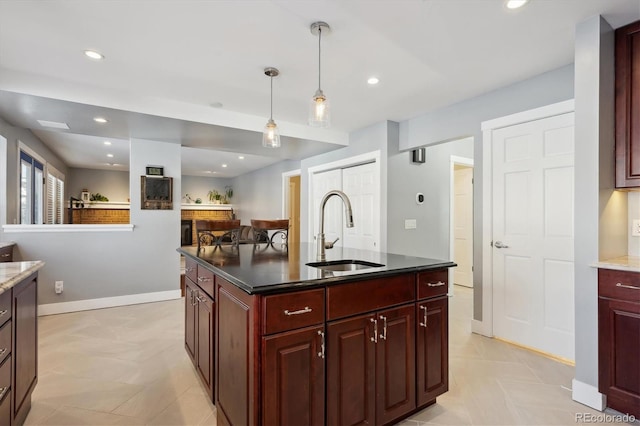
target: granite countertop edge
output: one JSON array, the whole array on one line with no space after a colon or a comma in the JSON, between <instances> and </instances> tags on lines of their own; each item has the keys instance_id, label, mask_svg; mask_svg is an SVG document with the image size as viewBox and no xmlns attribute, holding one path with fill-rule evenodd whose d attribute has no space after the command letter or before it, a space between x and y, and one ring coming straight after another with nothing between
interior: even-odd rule
<instances>
[{"instance_id":1,"label":"granite countertop edge","mask_svg":"<svg viewBox=\"0 0 640 426\"><path fill-rule=\"evenodd\" d=\"M595 262L589 266L603 269L607 269L624 271L633 272L640 272L640 257L636 256L623 256L615 258Z\"/></svg>"},{"instance_id":2,"label":"granite countertop edge","mask_svg":"<svg viewBox=\"0 0 640 426\"><path fill-rule=\"evenodd\" d=\"M40 269L45 265L45 261L36 261L10 262L4 263L0 263L0 294L12 288L21 281Z\"/></svg>"},{"instance_id":3,"label":"granite countertop edge","mask_svg":"<svg viewBox=\"0 0 640 426\"><path fill-rule=\"evenodd\" d=\"M422 265L413 265L380 270L380 268L375 268L362 270L357 273L310 279L303 279L254 287L224 270L198 257L194 257L191 253L178 249L177 251L193 259L194 261L228 281L250 295L261 295L282 293L282 292L320 288L335 284L341 284L358 281L365 279L375 279L407 273L412 273L436 269L449 268L457 265L453 262L444 260Z\"/></svg>"}]
</instances>

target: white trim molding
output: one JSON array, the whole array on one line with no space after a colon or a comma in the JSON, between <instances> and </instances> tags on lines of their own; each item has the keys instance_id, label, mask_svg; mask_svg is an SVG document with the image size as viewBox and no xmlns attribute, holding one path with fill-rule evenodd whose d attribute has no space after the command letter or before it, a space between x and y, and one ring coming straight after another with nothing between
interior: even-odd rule
<instances>
[{"instance_id":1,"label":"white trim molding","mask_svg":"<svg viewBox=\"0 0 640 426\"><path fill-rule=\"evenodd\" d=\"M492 209L492 157L493 131L497 129L567 113L574 112L576 102L572 99L561 102L482 122L481 126L483 134L482 149L482 216L483 220L482 239L482 320L472 322L472 331L489 337L493 337L493 273L492 269L493 263L491 242L493 238L492 223L493 214Z\"/></svg>"},{"instance_id":2,"label":"white trim molding","mask_svg":"<svg viewBox=\"0 0 640 426\"><path fill-rule=\"evenodd\" d=\"M82 311L122 306L146 303L171 300L182 298L180 289L178 289L159 292L147 293L92 299L46 304L38 306L38 316L43 316Z\"/></svg>"},{"instance_id":3,"label":"white trim molding","mask_svg":"<svg viewBox=\"0 0 640 426\"><path fill-rule=\"evenodd\" d=\"M36 225L32 224L18 225L9 224L7 225L2 225L3 233L52 233L89 232L133 232L135 225L131 224L70 224L66 225L62 224L54 224Z\"/></svg>"},{"instance_id":4,"label":"white trim molding","mask_svg":"<svg viewBox=\"0 0 640 426\"><path fill-rule=\"evenodd\" d=\"M602 412L606 407L606 395L600 393L597 387L593 386L577 380L573 378L572 383L572 399L575 401Z\"/></svg>"},{"instance_id":5,"label":"white trim molding","mask_svg":"<svg viewBox=\"0 0 640 426\"><path fill-rule=\"evenodd\" d=\"M297 169L289 171L282 173L282 206L282 218L287 218L288 216L287 206L289 197L288 190L288 178L295 176L301 176L301 169Z\"/></svg>"},{"instance_id":6,"label":"white trim molding","mask_svg":"<svg viewBox=\"0 0 640 426\"><path fill-rule=\"evenodd\" d=\"M474 168L474 162L473 158L461 157L462 156L451 155L450 158L449 194L449 259L453 262L455 253L454 244L454 200L455 196L454 192L455 170L455 165L462 165ZM449 284L448 295L453 297L454 289L453 268L448 268L448 276ZM470 140L473 145L473 136L459 140Z\"/></svg>"}]
</instances>

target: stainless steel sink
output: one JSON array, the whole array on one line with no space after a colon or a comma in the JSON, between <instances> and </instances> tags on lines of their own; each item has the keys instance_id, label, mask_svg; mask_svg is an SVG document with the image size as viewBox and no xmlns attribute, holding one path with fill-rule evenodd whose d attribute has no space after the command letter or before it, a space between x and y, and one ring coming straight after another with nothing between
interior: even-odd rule
<instances>
[{"instance_id":1,"label":"stainless steel sink","mask_svg":"<svg viewBox=\"0 0 640 426\"><path fill-rule=\"evenodd\" d=\"M344 259L342 260L330 261L316 262L306 263L307 266L315 267L321 269L331 271L352 271L370 268L382 267L386 265L360 260Z\"/></svg>"}]
</instances>

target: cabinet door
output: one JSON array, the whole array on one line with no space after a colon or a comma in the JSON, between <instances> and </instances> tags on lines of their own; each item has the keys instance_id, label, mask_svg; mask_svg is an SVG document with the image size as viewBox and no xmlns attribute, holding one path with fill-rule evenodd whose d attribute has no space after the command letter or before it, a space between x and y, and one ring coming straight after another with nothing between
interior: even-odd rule
<instances>
[{"instance_id":1,"label":"cabinet door","mask_svg":"<svg viewBox=\"0 0 640 426\"><path fill-rule=\"evenodd\" d=\"M374 332L376 318L372 314L367 314L344 320L335 321L327 323L327 424L334 425L350 425L375 424L375 341L377 337Z\"/></svg>"},{"instance_id":2,"label":"cabinet door","mask_svg":"<svg viewBox=\"0 0 640 426\"><path fill-rule=\"evenodd\" d=\"M14 399L13 407L16 424L22 424L31 406L31 393L37 382L37 278L32 276L13 288L13 300L14 346L13 353L14 371L12 395Z\"/></svg>"},{"instance_id":3,"label":"cabinet door","mask_svg":"<svg viewBox=\"0 0 640 426\"><path fill-rule=\"evenodd\" d=\"M214 350L213 346L214 338L214 312L215 306L213 300L202 291L198 291L195 297L197 304L197 350L196 365L201 377L210 396L213 398L213 378L214 366L213 362Z\"/></svg>"},{"instance_id":4,"label":"cabinet door","mask_svg":"<svg viewBox=\"0 0 640 426\"><path fill-rule=\"evenodd\" d=\"M190 279L186 278L185 283L186 292L185 297L185 348L188 354L194 363L196 358L196 314L195 316L197 300L196 302L197 287L192 283Z\"/></svg>"},{"instance_id":5,"label":"cabinet door","mask_svg":"<svg viewBox=\"0 0 640 426\"><path fill-rule=\"evenodd\" d=\"M599 298L599 391L607 395L607 405L623 413L628 413L640 418L640 304L609 299Z\"/></svg>"},{"instance_id":6,"label":"cabinet door","mask_svg":"<svg viewBox=\"0 0 640 426\"><path fill-rule=\"evenodd\" d=\"M378 313L378 342L376 346L376 424L386 424L407 414L416 408L415 375L415 303L401 307L387 310Z\"/></svg>"},{"instance_id":7,"label":"cabinet door","mask_svg":"<svg viewBox=\"0 0 640 426\"><path fill-rule=\"evenodd\" d=\"M324 328L319 326L276 334L262 339L262 360L263 390L262 395L263 425L289 425L293 426L310 425L324 425L324 419Z\"/></svg>"},{"instance_id":8,"label":"cabinet door","mask_svg":"<svg viewBox=\"0 0 640 426\"><path fill-rule=\"evenodd\" d=\"M640 20L616 30L616 51L615 70L616 74L615 81L616 89L615 110L616 132L616 187L619 188L640 186L640 93L637 88L640 84L640 38Z\"/></svg>"},{"instance_id":9,"label":"cabinet door","mask_svg":"<svg viewBox=\"0 0 640 426\"><path fill-rule=\"evenodd\" d=\"M446 297L423 302L417 304L417 337L416 341L417 347L417 403L419 407L435 400L435 398L448 390L448 301Z\"/></svg>"}]
</instances>

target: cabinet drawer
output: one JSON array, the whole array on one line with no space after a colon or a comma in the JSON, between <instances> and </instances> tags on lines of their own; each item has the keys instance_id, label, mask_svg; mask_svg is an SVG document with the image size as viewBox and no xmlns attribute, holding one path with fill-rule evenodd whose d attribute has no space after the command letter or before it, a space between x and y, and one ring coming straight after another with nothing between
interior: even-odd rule
<instances>
[{"instance_id":1,"label":"cabinet drawer","mask_svg":"<svg viewBox=\"0 0 640 426\"><path fill-rule=\"evenodd\" d=\"M0 425L9 425L11 422L11 390L7 389L3 396L0 390Z\"/></svg>"},{"instance_id":2,"label":"cabinet drawer","mask_svg":"<svg viewBox=\"0 0 640 426\"><path fill-rule=\"evenodd\" d=\"M324 322L325 294L324 288L305 291L263 297L263 333L265 335L308 326Z\"/></svg>"},{"instance_id":3,"label":"cabinet drawer","mask_svg":"<svg viewBox=\"0 0 640 426\"><path fill-rule=\"evenodd\" d=\"M331 320L361 313L372 311L386 307L410 302L415 300L415 274L402 275L375 279L331 286L327 288L327 319Z\"/></svg>"},{"instance_id":4,"label":"cabinet drawer","mask_svg":"<svg viewBox=\"0 0 640 426\"><path fill-rule=\"evenodd\" d=\"M12 334L11 325L11 321L7 321L0 329L0 364L10 355L11 351L11 345L12 341L11 340Z\"/></svg>"},{"instance_id":5,"label":"cabinet drawer","mask_svg":"<svg viewBox=\"0 0 640 426\"><path fill-rule=\"evenodd\" d=\"M13 290L9 289L4 291L4 292L0 294L0 326L6 322L7 320L11 319L11 299L12 291Z\"/></svg>"},{"instance_id":6,"label":"cabinet drawer","mask_svg":"<svg viewBox=\"0 0 640 426\"><path fill-rule=\"evenodd\" d=\"M422 299L445 295L448 290L448 270L439 270L435 271L430 271L422 272L417 275L417 287L418 299Z\"/></svg>"},{"instance_id":7,"label":"cabinet drawer","mask_svg":"<svg viewBox=\"0 0 640 426\"><path fill-rule=\"evenodd\" d=\"M197 281L197 262L189 257L185 256L185 274L187 278L191 279L192 282L196 283Z\"/></svg>"},{"instance_id":8,"label":"cabinet drawer","mask_svg":"<svg viewBox=\"0 0 640 426\"><path fill-rule=\"evenodd\" d=\"M599 296L622 300L631 302L640 303L640 273L634 272L605 269L599 269L598 274L598 292Z\"/></svg>"},{"instance_id":9,"label":"cabinet drawer","mask_svg":"<svg viewBox=\"0 0 640 426\"><path fill-rule=\"evenodd\" d=\"M196 284L206 293L212 298L214 298L214 276L213 272L208 270L200 265L197 265L197 275Z\"/></svg>"},{"instance_id":10,"label":"cabinet drawer","mask_svg":"<svg viewBox=\"0 0 640 426\"><path fill-rule=\"evenodd\" d=\"M13 245L12 245L0 248L0 262L12 262L13 260Z\"/></svg>"}]
</instances>

